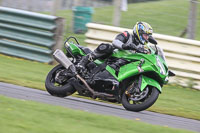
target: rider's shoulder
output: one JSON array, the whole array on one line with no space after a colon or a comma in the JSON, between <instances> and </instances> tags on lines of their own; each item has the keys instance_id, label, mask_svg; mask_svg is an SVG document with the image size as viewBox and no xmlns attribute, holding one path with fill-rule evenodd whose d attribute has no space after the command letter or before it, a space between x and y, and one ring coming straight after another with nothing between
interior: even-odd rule
<instances>
[{"instance_id":1,"label":"rider's shoulder","mask_svg":"<svg viewBox=\"0 0 200 133\"><path fill-rule=\"evenodd\" d=\"M127 31L125 31L121 33L124 37L129 37L130 35L131 34Z\"/></svg>"},{"instance_id":2,"label":"rider's shoulder","mask_svg":"<svg viewBox=\"0 0 200 133\"><path fill-rule=\"evenodd\" d=\"M130 33L127 31L125 31L117 35L120 37L128 39L130 37Z\"/></svg>"}]
</instances>

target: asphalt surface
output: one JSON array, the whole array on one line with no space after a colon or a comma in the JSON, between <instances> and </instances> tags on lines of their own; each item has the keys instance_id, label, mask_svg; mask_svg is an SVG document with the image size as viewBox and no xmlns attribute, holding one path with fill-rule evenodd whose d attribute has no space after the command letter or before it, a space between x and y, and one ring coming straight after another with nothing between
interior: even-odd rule
<instances>
[{"instance_id":1,"label":"asphalt surface","mask_svg":"<svg viewBox=\"0 0 200 133\"><path fill-rule=\"evenodd\" d=\"M146 111L139 112L135 112L127 111L121 106L94 101L89 100L70 96L65 98L61 98L52 96L45 91L38 90L14 85L0 82L0 95L2 95L19 99L22 99L35 101L49 104L62 106L75 109L82 110L89 112L92 112L100 114L109 115L120 117L133 120L136 120L148 123L155 125L163 125L161 126L176 128L189 130L193 131L200 132L200 121L196 120L179 117L162 114Z\"/></svg>"}]
</instances>

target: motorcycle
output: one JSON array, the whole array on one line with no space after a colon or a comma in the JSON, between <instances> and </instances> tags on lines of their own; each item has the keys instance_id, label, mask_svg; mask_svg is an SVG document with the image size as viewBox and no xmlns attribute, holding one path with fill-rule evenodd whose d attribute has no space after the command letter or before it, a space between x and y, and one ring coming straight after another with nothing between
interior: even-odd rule
<instances>
[{"instance_id":1,"label":"motorcycle","mask_svg":"<svg viewBox=\"0 0 200 133\"><path fill-rule=\"evenodd\" d=\"M149 53L145 53L139 52L132 50L122 50L116 49L109 57L98 59L87 64L83 71L77 70L77 65L81 59L89 53L92 52L89 48L81 46L75 37L70 37L65 40L64 46L66 50L66 53L58 49L53 53L53 56L56 60L60 64L54 67L48 74L45 82L45 86L47 90L51 95L61 97L65 97L71 95L76 92L80 95L94 98L94 99L98 98L109 101L113 102L122 103L123 107L127 110L138 112L146 109L150 107L154 104L162 90L163 85L168 83L169 76L176 76L173 72L169 71L163 51L160 47L157 46L157 42L152 38L149 39L150 44L147 45ZM74 40L70 42L71 38Z\"/></svg>"}]
</instances>

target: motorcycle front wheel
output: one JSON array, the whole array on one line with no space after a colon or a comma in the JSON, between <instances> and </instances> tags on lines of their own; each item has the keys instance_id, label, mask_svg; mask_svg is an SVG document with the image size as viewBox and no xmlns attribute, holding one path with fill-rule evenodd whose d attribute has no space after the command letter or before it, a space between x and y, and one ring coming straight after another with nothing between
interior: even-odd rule
<instances>
[{"instance_id":1,"label":"motorcycle front wheel","mask_svg":"<svg viewBox=\"0 0 200 133\"><path fill-rule=\"evenodd\" d=\"M138 93L136 94L126 94L126 90L122 95L122 104L125 109L131 111L138 112L146 109L150 107L154 104L158 97L160 93L157 88L149 86L147 86L142 92L141 91L139 95Z\"/></svg>"},{"instance_id":2,"label":"motorcycle front wheel","mask_svg":"<svg viewBox=\"0 0 200 133\"><path fill-rule=\"evenodd\" d=\"M61 97L65 97L72 94L76 91L74 87L68 82L67 81L61 84L57 83L56 84L55 78L56 74L60 71L64 70L65 69L62 65L58 65L52 69L48 74L46 78L45 85L46 89L51 95Z\"/></svg>"}]
</instances>

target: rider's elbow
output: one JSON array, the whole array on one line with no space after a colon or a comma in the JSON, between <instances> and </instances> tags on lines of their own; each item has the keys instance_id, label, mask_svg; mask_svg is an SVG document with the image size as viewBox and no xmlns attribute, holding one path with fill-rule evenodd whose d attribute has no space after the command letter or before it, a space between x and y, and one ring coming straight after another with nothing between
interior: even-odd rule
<instances>
[{"instance_id":1,"label":"rider's elbow","mask_svg":"<svg viewBox=\"0 0 200 133\"><path fill-rule=\"evenodd\" d=\"M115 40L117 39L113 40L112 45L116 48L123 50L122 46L123 44L124 43L119 40Z\"/></svg>"}]
</instances>

